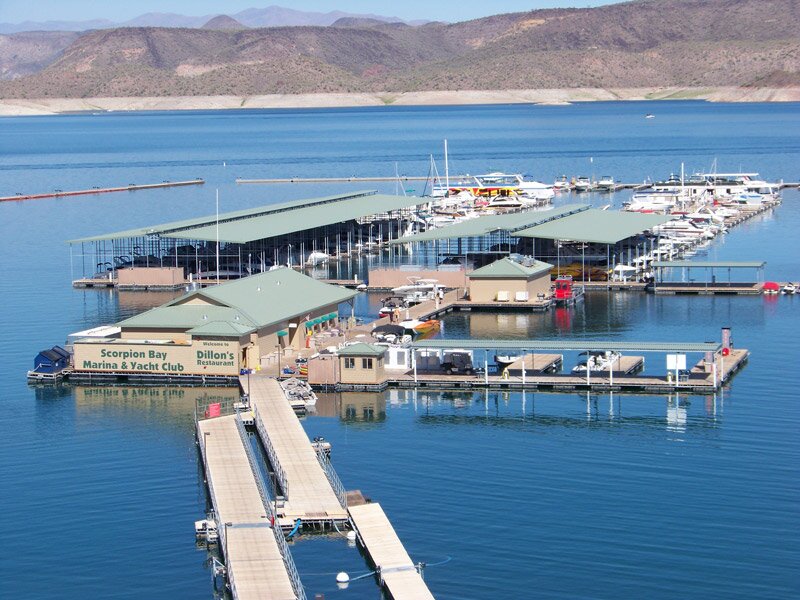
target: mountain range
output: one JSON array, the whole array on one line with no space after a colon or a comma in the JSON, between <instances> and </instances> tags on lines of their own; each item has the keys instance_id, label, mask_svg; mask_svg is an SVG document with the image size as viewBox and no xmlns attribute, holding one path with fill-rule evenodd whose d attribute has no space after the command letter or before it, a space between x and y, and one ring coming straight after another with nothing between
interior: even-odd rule
<instances>
[{"instance_id":1,"label":"mountain range","mask_svg":"<svg viewBox=\"0 0 800 600\"><path fill-rule=\"evenodd\" d=\"M221 20L221 27L197 28L131 27L83 32L38 32L0 36L0 98L192 96L319 93L408 92L431 90L491 90L598 87L603 88L750 86L800 86L800 2L796 0L638 0L588 9L551 9L499 15L458 23L431 23L415 26L373 17L341 17L326 26L236 28L236 22L247 25L241 14Z\"/></svg>"},{"instance_id":2,"label":"mountain range","mask_svg":"<svg viewBox=\"0 0 800 600\"><path fill-rule=\"evenodd\" d=\"M173 13L153 13L144 14L124 22L116 22L105 19L99 19L80 21L48 21L40 22L28 21L20 23L0 23L0 34L5 34L36 31L74 31L78 32L96 29L108 29L122 27L159 27L182 28L199 28L217 15L191 16ZM265 8L251 8L228 15L243 25L249 27L310 26L328 26L342 18L350 17L370 19L385 22L403 22L399 18L368 14L357 14L338 11L333 11L325 13L319 12L301 11L273 5ZM426 21L414 21L409 24L420 24Z\"/></svg>"}]
</instances>

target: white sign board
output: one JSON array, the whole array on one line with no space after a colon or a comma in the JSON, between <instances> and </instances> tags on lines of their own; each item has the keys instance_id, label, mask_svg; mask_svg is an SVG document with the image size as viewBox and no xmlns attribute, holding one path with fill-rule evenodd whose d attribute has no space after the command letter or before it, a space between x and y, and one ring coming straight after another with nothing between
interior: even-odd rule
<instances>
[{"instance_id":1,"label":"white sign board","mask_svg":"<svg viewBox=\"0 0 800 600\"><path fill-rule=\"evenodd\" d=\"M667 354L666 359L667 371L682 370L686 370L686 354Z\"/></svg>"}]
</instances>

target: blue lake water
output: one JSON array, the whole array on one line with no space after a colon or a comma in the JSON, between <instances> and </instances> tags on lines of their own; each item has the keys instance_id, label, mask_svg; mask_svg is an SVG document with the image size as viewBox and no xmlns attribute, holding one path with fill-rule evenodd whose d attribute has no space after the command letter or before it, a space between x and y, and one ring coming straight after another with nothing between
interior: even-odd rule
<instances>
[{"instance_id":1,"label":"blue lake water","mask_svg":"<svg viewBox=\"0 0 800 600\"><path fill-rule=\"evenodd\" d=\"M30 388L23 377L37 351L80 329L117 320L167 300L163 295L71 289L68 239L214 212L214 189L220 189L221 211L375 186L369 184L237 186L234 178L382 175L427 173L430 153L441 159L442 138L450 140L450 172L520 171L550 182L556 175L611 175L629 182L685 170L755 170L771 181L800 179L800 105L660 103L581 104L563 107L495 106L77 115L0 119L0 195L204 177L208 183L200 187L0 204L1 267L0 479L5 517L4 597L57 598L197 598L213 594L203 552L195 550L191 522L202 517L206 500L193 439L193 396L164 389ZM323 435L334 444L334 463L345 484L381 502L413 558L430 564L424 576L437 598L617 598L621 597L792 598L799 596L800 531L797 342L800 326L798 298L677 298L597 292L574 310L534 315L451 315L444 321L447 336L609 337L617 340L717 340L721 326L731 325L737 346L751 349L750 363L717 398L557 394L441 394L397 392L321 397L320 415L303 421L310 436ZM741 226L715 242L707 256L722 259L765 259L767 278L800 280L796 231L800 228L799 193L788 189L780 207ZM333 572L366 572L365 560L342 540L303 538L292 548L309 597L378 598L371 578L337 591ZM372 310L365 300L357 305L365 316Z\"/></svg>"}]
</instances>

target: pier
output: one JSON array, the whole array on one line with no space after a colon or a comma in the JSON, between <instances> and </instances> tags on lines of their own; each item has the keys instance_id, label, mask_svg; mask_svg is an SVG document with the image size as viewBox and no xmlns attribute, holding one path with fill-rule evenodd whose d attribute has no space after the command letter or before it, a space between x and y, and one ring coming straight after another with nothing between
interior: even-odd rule
<instances>
[{"instance_id":1,"label":"pier","mask_svg":"<svg viewBox=\"0 0 800 600\"><path fill-rule=\"evenodd\" d=\"M433 600L433 596L415 566L380 505L375 503L350 507L348 510L353 528L356 532L357 538L374 565L382 585L394 600Z\"/></svg>"},{"instance_id":2,"label":"pier","mask_svg":"<svg viewBox=\"0 0 800 600\"><path fill-rule=\"evenodd\" d=\"M349 518L346 509L346 492L327 461L314 450L303 428L279 383L274 379L256 375L240 377L241 388L247 391L253 411L254 423L276 475L277 484L283 496L277 501L276 518L281 527L292 527L299 518L307 526L333 529L339 523L346 524Z\"/></svg>"},{"instance_id":3,"label":"pier","mask_svg":"<svg viewBox=\"0 0 800 600\"><path fill-rule=\"evenodd\" d=\"M177 187L198 185L202 185L206 182L202 179L173 182L165 181L160 183L148 184L130 184L126 186L112 187L101 188L97 187L90 189L71 191L66 191L56 190L52 192L37 194L18 194L11 196L0 197L0 202L67 197L118 192Z\"/></svg>"},{"instance_id":4,"label":"pier","mask_svg":"<svg viewBox=\"0 0 800 600\"><path fill-rule=\"evenodd\" d=\"M198 442L203 460L211 502L217 517L221 551L224 555L228 580L233 598L244 600L262 598L281 600L306 599L284 540L282 549L283 533L280 528L274 528L271 522L271 509L263 489L257 484L256 467L252 462L245 445L250 443L242 437L243 430L237 424L238 415L228 415L199 421L197 425Z\"/></svg>"},{"instance_id":5,"label":"pier","mask_svg":"<svg viewBox=\"0 0 800 600\"><path fill-rule=\"evenodd\" d=\"M426 181L432 179L431 175L423 176L394 175L396 176L362 176L322 178L322 177L259 178L248 179L240 178L235 179L237 184L275 184L298 183L333 183L366 182ZM628 189L638 189L648 187L651 183L631 183L615 182L613 189L594 189L590 191L595 193L612 192ZM790 182L780 182L779 188L795 188L800 187L800 183ZM453 182L468 179L470 175L449 175Z\"/></svg>"}]
</instances>

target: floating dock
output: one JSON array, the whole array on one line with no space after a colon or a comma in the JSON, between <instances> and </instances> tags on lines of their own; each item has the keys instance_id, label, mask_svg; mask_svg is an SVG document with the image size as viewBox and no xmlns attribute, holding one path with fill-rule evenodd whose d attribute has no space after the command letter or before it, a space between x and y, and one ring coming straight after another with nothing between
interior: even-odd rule
<instances>
[{"instance_id":1,"label":"floating dock","mask_svg":"<svg viewBox=\"0 0 800 600\"><path fill-rule=\"evenodd\" d=\"M279 600L295 600L306 595L299 595L290 573L294 570L290 555L282 553L277 536L283 537L283 531L271 527L269 503L259 488L239 427L236 422L237 414L198 421L197 427L198 442L203 459L211 501L219 523L220 548L224 555L228 579L233 597L240 600L267 598Z\"/></svg>"},{"instance_id":2,"label":"floating dock","mask_svg":"<svg viewBox=\"0 0 800 600\"><path fill-rule=\"evenodd\" d=\"M277 483L281 490L283 498L278 504L276 514L281 527L292 527L299 518L306 525L323 529L347 523L346 492L328 463L313 449L303 428L278 381L267 377L253 375L240 377L241 388L248 393L254 417L254 424L276 474Z\"/></svg>"},{"instance_id":3,"label":"floating dock","mask_svg":"<svg viewBox=\"0 0 800 600\"><path fill-rule=\"evenodd\" d=\"M201 185L206 182L202 179L173 182L165 181L160 183L150 184L130 184L125 186L101 188L97 187L91 189L71 191L66 191L56 190L52 192L37 194L17 194L13 196L0 197L0 202L13 201L67 197L118 192L177 187L196 185Z\"/></svg>"},{"instance_id":4,"label":"floating dock","mask_svg":"<svg viewBox=\"0 0 800 600\"><path fill-rule=\"evenodd\" d=\"M433 596L415 566L380 505L375 503L350 507L348 511L353 529L356 531L357 537L375 567L382 585L394 600L433 600Z\"/></svg>"}]
</instances>

